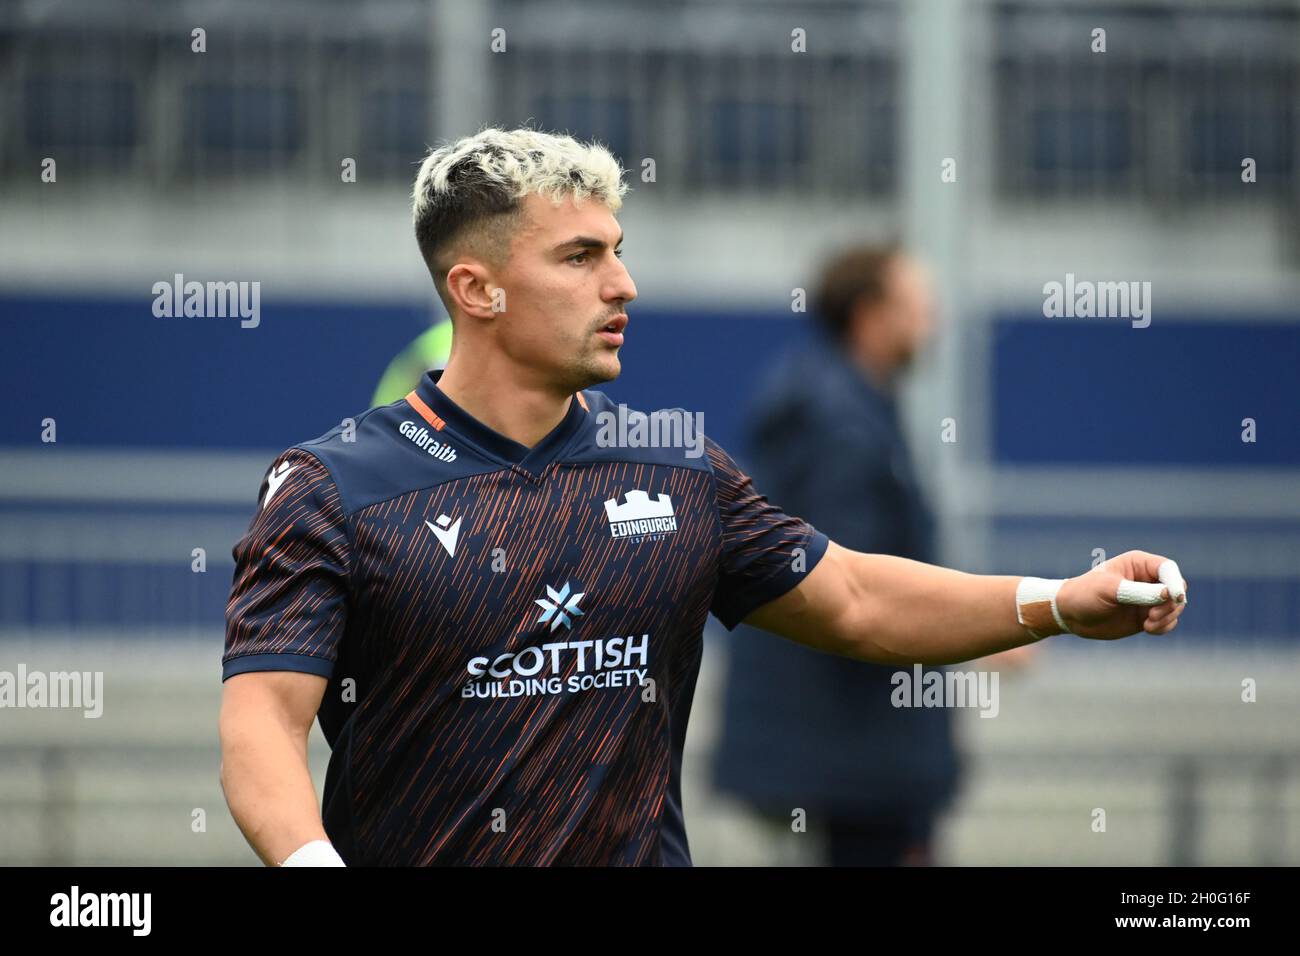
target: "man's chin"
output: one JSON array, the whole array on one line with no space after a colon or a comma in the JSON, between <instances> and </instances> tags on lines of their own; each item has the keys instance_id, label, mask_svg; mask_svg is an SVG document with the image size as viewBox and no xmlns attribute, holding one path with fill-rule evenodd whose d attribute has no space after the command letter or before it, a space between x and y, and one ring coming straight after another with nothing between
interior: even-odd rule
<instances>
[{"instance_id":1,"label":"man's chin","mask_svg":"<svg viewBox=\"0 0 1300 956\"><path fill-rule=\"evenodd\" d=\"M585 388L616 380L621 373L621 362L616 352L611 352L588 364L585 370L589 382L581 387Z\"/></svg>"}]
</instances>

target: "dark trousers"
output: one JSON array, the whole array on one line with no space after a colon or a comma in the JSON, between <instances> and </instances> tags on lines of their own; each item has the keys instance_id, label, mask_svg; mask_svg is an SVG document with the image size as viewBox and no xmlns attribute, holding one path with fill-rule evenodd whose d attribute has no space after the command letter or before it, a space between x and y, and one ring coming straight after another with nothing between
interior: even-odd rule
<instances>
[{"instance_id":1,"label":"dark trousers","mask_svg":"<svg viewBox=\"0 0 1300 956\"><path fill-rule=\"evenodd\" d=\"M932 844L935 814L927 809L894 816L867 816L851 818L831 818L826 825L826 852L825 865L838 867L847 866L933 866Z\"/></svg>"}]
</instances>

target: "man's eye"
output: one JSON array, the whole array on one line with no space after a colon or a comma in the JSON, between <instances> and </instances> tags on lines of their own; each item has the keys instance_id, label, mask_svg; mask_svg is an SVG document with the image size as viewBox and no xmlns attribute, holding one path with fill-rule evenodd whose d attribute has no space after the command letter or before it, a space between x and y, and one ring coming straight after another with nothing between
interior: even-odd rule
<instances>
[{"instance_id":1,"label":"man's eye","mask_svg":"<svg viewBox=\"0 0 1300 956\"><path fill-rule=\"evenodd\" d=\"M590 255L590 251L584 251L568 257L567 261L576 262L580 260L586 260ZM623 251L619 249L614 251L615 256L621 259L623 256Z\"/></svg>"}]
</instances>

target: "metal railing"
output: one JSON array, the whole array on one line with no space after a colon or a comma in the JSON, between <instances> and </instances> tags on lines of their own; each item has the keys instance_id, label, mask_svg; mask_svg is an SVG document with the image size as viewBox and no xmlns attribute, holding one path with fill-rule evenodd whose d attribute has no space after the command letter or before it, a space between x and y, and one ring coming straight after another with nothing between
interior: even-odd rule
<instances>
[{"instance_id":1,"label":"metal railing","mask_svg":"<svg viewBox=\"0 0 1300 956\"><path fill-rule=\"evenodd\" d=\"M425 146L441 136L463 135L465 123L533 124L605 141L636 176L647 157L656 160L656 190L672 195L714 191L890 196L896 191L906 93L902 86L903 6L895 2L720 3L654 2L612 8L602 2L457 4L394 0L356 4L225 3L200 25L174 3L81 0L54 5L14 4L0 22L0 149L0 172L33 171L51 155L86 176L132 177L162 188L249 176L337 184L343 157L356 159L358 181L408 181ZM1300 10L1273 5L1123 4L1098 12L1091 3L997 2L971 11L984 25L970 59L971 97L990 96L992 166L1000 193L1011 198L1117 196L1159 202L1208 200L1239 189L1241 161L1253 157L1260 170L1249 196L1275 198L1300 192ZM479 99L472 116L455 114L456 102L470 91ZM191 50L191 30L207 30L206 52ZM1106 52L1093 52L1091 30L1107 30ZM794 55L795 30L804 30L807 51ZM464 51L465 29L482 47Z\"/></svg>"},{"instance_id":2,"label":"metal railing","mask_svg":"<svg viewBox=\"0 0 1300 956\"><path fill-rule=\"evenodd\" d=\"M256 862L229 817L218 783L219 752L213 745L139 743L96 745L76 743L0 744L0 767L5 767L6 787L0 795L0 845L0 865L76 865L150 862L189 865ZM1300 764L1300 751L1272 749L1251 753L1215 749L1149 752L1118 747L1088 753L1039 750L992 751L973 755L978 774L1019 790L1029 783L1049 783L1062 792L1095 792L1097 784L1144 786L1154 781L1163 795L1154 812L1160 858L1145 860L1137 850L1114 863L1190 866L1216 862L1206 847L1207 818L1237 805L1219 807L1212 796L1213 783L1222 778L1250 782L1250 810L1240 815L1235 838L1250 849L1232 860L1257 865L1295 865L1286 852L1287 835L1300 825L1300 804L1284 799ZM1022 796L1014 801L959 805L955 810L968 826L1005 828L1058 817L1062 807L1048 801L1037 805ZM79 845L78 832L93 815L99 829L115 825L153 834L154 846L141 846L138 835L131 849L88 850ZM113 793L103 780L109 771L132 774L142 783L128 796ZM210 837L190 840L189 822L193 807L204 807ZM10 838L18 825L36 834L36 853L18 851ZM724 811L696 799L689 815L704 821ZM37 780L26 794L14 793L13 776L24 769ZM1078 805L1066 807L1072 822L1060 826L1078 830ZM317 753L312 770L318 783L323 779L323 762ZM1123 824L1133 839L1142 825L1131 819ZM168 777L185 796L164 794ZM1060 864L1070 864L1068 845L1061 850ZM193 785L202 776L208 783Z\"/></svg>"}]
</instances>

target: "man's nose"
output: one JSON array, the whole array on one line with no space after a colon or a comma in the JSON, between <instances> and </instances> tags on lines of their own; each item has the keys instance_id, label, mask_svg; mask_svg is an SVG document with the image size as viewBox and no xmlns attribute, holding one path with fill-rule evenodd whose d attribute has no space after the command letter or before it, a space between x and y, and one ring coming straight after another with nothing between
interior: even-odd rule
<instances>
[{"instance_id":1,"label":"man's nose","mask_svg":"<svg viewBox=\"0 0 1300 956\"><path fill-rule=\"evenodd\" d=\"M612 276L609 284L606 288L605 299L621 299L624 303L632 301L637 297L637 289L625 265L620 260L616 260L616 271Z\"/></svg>"}]
</instances>

